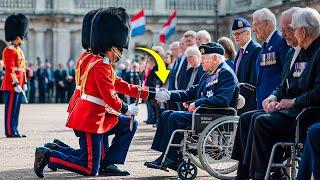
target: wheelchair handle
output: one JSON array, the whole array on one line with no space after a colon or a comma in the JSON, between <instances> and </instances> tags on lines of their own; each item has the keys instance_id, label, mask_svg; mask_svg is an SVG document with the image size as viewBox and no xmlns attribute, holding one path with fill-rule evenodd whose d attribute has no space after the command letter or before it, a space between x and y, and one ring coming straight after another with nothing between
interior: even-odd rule
<instances>
[{"instance_id":1,"label":"wheelchair handle","mask_svg":"<svg viewBox=\"0 0 320 180\"><path fill-rule=\"evenodd\" d=\"M250 84L246 83L239 83L238 86L239 88L243 88L242 87L249 90L254 92L256 88L256 87Z\"/></svg>"}]
</instances>

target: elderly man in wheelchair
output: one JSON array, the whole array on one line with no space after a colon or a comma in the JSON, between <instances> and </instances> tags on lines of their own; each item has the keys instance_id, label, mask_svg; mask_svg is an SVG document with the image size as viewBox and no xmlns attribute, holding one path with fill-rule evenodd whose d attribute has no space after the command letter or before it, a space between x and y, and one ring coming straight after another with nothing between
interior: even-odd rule
<instances>
[{"instance_id":1,"label":"elderly man in wheelchair","mask_svg":"<svg viewBox=\"0 0 320 180\"><path fill-rule=\"evenodd\" d=\"M193 123L194 116L193 112L201 107L208 106L227 109L230 106L232 106L232 101L234 94L238 95L239 94L234 92L236 91L238 82L236 76L231 68L226 63L224 60L224 49L219 43L209 42L211 43L204 44L199 47L201 54L201 65L206 73L202 77L198 85L193 86L186 90L169 91L162 89L162 95L155 98L160 102L164 102L168 101L173 102L188 102L193 101L188 108L188 112L182 111L172 111L170 110L163 112L158 122L157 129L151 148L162 153L160 157L153 161L144 163L147 167L152 168L166 170L167 167L176 171L181 161L181 155L178 151L180 146L174 146L171 142L177 145L186 137L186 133L194 133L194 131L187 131ZM231 115L235 116L236 114L235 110L231 111ZM174 132L181 130L179 134ZM171 148L167 148L167 146L171 146ZM181 131L184 136L182 136Z\"/></svg>"}]
</instances>

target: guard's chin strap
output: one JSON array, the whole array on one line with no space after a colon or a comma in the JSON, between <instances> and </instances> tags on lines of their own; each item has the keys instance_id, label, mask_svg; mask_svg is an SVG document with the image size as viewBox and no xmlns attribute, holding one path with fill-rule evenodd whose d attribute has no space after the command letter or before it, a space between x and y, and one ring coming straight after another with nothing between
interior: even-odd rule
<instances>
[{"instance_id":1,"label":"guard's chin strap","mask_svg":"<svg viewBox=\"0 0 320 180\"><path fill-rule=\"evenodd\" d=\"M113 46L111 49L112 52L117 56L118 60L120 60L122 56L122 52L118 50L119 49Z\"/></svg>"}]
</instances>

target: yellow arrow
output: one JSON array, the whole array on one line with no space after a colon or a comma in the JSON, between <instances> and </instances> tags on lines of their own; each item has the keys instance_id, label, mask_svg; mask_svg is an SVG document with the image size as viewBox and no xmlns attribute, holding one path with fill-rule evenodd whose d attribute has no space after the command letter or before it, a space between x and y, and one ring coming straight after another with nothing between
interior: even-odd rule
<instances>
[{"instance_id":1,"label":"yellow arrow","mask_svg":"<svg viewBox=\"0 0 320 180\"><path fill-rule=\"evenodd\" d=\"M167 70L163 59L162 59L160 55L151 49L139 47L135 49L141 50L147 52L152 55L153 58L155 59L158 66L158 71L155 72L156 74L162 82L163 83L165 83L170 72L170 70Z\"/></svg>"}]
</instances>

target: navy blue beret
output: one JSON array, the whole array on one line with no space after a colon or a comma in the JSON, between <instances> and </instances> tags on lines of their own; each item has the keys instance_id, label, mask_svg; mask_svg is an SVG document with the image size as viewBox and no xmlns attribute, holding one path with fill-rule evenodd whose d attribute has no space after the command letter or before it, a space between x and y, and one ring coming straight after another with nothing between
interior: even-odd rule
<instances>
[{"instance_id":1,"label":"navy blue beret","mask_svg":"<svg viewBox=\"0 0 320 180\"><path fill-rule=\"evenodd\" d=\"M238 29L250 27L250 23L244 18L242 17L238 17L233 21L232 30L238 30Z\"/></svg>"},{"instance_id":2,"label":"navy blue beret","mask_svg":"<svg viewBox=\"0 0 320 180\"><path fill-rule=\"evenodd\" d=\"M211 42L204 44L200 45L199 49L202 55L205 54L209 54L216 53L222 55L224 55L225 50L224 49L222 45L218 43L212 42Z\"/></svg>"}]
</instances>

